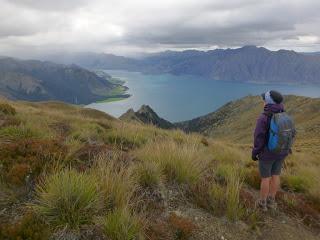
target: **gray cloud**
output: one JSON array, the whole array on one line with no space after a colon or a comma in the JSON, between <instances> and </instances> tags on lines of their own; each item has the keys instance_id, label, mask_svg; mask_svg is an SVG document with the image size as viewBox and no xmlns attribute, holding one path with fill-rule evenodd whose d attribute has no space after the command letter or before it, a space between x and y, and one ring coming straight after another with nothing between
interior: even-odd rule
<instances>
[{"instance_id":1,"label":"gray cloud","mask_svg":"<svg viewBox=\"0 0 320 240\"><path fill-rule=\"evenodd\" d=\"M63 51L82 51L111 52L119 54L127 54L144 51L155 51L167 49L177 49L196 48L205 49L219 47L236 47L248 44L252 44L268 47L272 49L284 48L302 51L320 51L320 18L318 12L320 8L320 1L316 0L228 0L163 0L158 2L146 0L116 0L54 0L0 0L0 54L26 55L30 54Z\"/></svg>"}]
</instances>

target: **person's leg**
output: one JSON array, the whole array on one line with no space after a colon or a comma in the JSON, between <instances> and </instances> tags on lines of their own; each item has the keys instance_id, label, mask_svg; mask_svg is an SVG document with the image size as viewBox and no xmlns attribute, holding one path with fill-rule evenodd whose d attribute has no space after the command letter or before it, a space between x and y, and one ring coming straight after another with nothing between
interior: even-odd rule
<instances>
[{"instance_id":1,"label":"person's leg","mask_svg":"<svg viewBox=\"0 0 320 240\"><path fill-rule=\"evenodd\" d=\"M283 160L277 160L272 164L271 173L270 190L269 195L267 199L267 207L274 210L278 207L277 206L275 199L278 189L279 191L280 185L280 177L281 169L283 164Z\"/></svg>"},{"instance_id":2,"label":"person's leg","mask_svg":"<svg viewBox=\"0 0 320 240\"><path fill-rule=\"evenodd\" d=\"M260 192L260 199L262 200L266 200L269 194L270 190L270 179L272 178L268 177L267 178L263 178L261 179Z\"/></svg>"},{"instance_id":3,"label":"person's leg","mask_svg":"<svg viewBox=\"0 0 320 240\"><path fill-rule=\"evenodd\" d=\"M267 198L269 194L270 189L270 185L271 171L272 162L268 161L259 160L259 170L261 178L260 193L260 198L258 201L258 205L263 211L267 211Z\"/></svg>"},{"instance_id":4,"label":"person's leg","mask_svg":"<svg viewBox=\"0 0 320 240\"><path fill-rule=\"evenodd\" d=\"M275 199L276 194L279 189L280 185L280 176L278 175L272 175L270 183L270 187L269 196L273 199Z\"/></svg>"},{"instance_id":5,"label":"person's leg","mask_svg":"<svg viewBox=\"0 0 320 240\"><path fill-rule=\"evenodd\" d=\"M280 159L282 160L278 160L273 163L271 169L271 176L270 187L270 191L269 196L273 199L275 199L277 191L279 190L280 186L280 178L281 170L283 165L284 159Z\"/></svg>"}]
</instances>

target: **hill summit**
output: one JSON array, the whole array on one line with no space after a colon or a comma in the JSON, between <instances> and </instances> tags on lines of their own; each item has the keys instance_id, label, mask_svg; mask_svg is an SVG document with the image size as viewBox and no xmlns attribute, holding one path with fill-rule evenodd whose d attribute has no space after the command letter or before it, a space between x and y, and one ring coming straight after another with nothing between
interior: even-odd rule
<instances>
[{"instance_id":1,"label":"hill summit","mask_svg":"<svg viewBox=\"0 0 320 240\"><path fill-rule=\"evenodd\" d=\"M129 121L134 121L147 124L151 124L161 128L166 129L174 128L174 125L168 121L158 116L157 114L150 106L146 105L142 105L140 109L134 113L134 109L130 109L125 113L119 117L119 119Z\"/></svg>"}]
</instances>

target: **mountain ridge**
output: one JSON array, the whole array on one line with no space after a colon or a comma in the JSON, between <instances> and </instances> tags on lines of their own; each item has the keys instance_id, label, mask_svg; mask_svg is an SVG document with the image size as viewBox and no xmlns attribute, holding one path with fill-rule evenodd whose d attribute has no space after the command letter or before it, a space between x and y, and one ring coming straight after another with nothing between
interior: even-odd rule
<instances>
[{"instance_id":1,"label":"mountain ridge","mask_svg":"<svg viewBox=\"0 0 320 240\"><path fill-rule=\"evenodd\" d=\"M104 100L113 89L120 85L111 82L111 75L105 75L101 77L90 71L74 64L68 65L59 64L47 61L29 60L20 60L7 57L0 58L0 93L8 98L12 99L29 100L34 101L57 100L73 103L88 104L100 100Z\"/></svg>"},{"instance_id":2,"label":"mountain ridge","mask_svg":"<svg viewBox=\"0 0 320 240\"><path fill-rule=\"evenodd\" d=\"M249 46L233 49L218 49L206 51L193 50L177 51L170 51L148 54L138 59L117 56L110 54L79 53L74 55L70 54L64 59L64 63L76 63L88 68L119 69L131 71L137 71L148 74L157 74L168 73L178 75L190 74L191 75L200 76L215 80L222 80L248 82L292 83L297 84L309 83L312 84L320 84L320 56L317 54L308 54L300 53L290 50L284 50L272 51L263 47ZM62 58L53 57L51 60L58 61Z\"/></svg>"}]
</instances>

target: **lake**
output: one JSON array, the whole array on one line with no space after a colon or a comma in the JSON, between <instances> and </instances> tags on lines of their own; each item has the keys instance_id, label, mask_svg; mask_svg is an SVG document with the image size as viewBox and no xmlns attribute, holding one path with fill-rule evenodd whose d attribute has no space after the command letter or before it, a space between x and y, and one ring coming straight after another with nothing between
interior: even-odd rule
<instances>
[{"instance_id":1,"label":"lake","mask_svg":"<svg viewBox=\"0 0 320 240\"><path fill-rule=\"evenodd\" d=\"M141 105L146 104L153 108L159 116L173 122L191 119L214 111L229 101L237 99L249 95L258 95L270 89L277 90L285 94L292 94L313 97L320 97L320 86L304 85L265 84L245 83L222 81L215 81L208 79L195 76L177 76L169 74L150 75L134 72L107 70L106 72L114 77L120 78L126 81L125 85L129 88L128 93L132 95L130 98L116 102L94 103L87 106L88 107L100 110L116 117L118 117L132 107L136 111Z\"/></svg>"}]
</instances>

